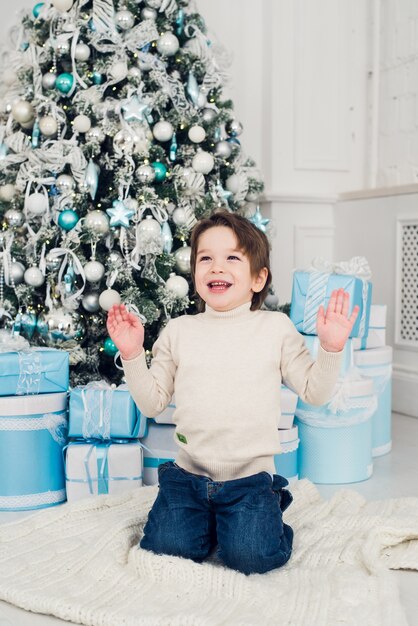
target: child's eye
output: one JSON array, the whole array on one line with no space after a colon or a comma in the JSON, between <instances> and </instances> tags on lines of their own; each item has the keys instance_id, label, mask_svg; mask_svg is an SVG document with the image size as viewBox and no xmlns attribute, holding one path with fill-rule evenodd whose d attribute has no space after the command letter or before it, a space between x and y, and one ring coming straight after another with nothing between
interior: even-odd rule
<instances>
[{"instance_id":1,"label":"child's eye","mask_svg":"<svg viewBox=\"0 0 418 626\"><path fill-rule=\"evenodd\" d=\"M198 260L203 261L205 261L210 259L210 257L208 256L203 256Z\"/></svg>"},{"instance_id":2,"label":"child's eye","mask_svg":"<svg viewBox=\"0 0 418 626\"><path fill-rule=\"evenodd\" d=\"M230 255L229 254L228 259L231 259L240 260L239 257L238 257L234 255Z\"/></svg>"}]
</instances>

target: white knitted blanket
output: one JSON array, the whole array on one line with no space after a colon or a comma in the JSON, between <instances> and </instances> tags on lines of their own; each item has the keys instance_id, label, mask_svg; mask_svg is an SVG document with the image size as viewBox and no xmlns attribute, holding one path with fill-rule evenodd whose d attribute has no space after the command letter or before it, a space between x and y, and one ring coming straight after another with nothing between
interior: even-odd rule
<instances>
[{"instance_id":1,"label":"white knitted blanket","mask_svg":"<svg viewBox=\"0 0 418 626\"><path fill-rule=\"evenodd\" d=\"M176 557L161 556L136 548L147 514L156 494L155 486L138 489L119 496L101 496L46 510L14 523L0 526L0 599L34 612L51 614L76 623L94 626L253 626L257 625L304 626L404 626L406 622L399 600L396 581L388 570L401 568L418 569L418 498L405 498L374 502L367 502L353 490L341 490L331 500L323 501L313 483L303 480L293 486L294 502L284 515L295 531L294 553L287 566L267 574L247 576L228 569L215 562L196 563Z\"/></svg>"}]
</instances>

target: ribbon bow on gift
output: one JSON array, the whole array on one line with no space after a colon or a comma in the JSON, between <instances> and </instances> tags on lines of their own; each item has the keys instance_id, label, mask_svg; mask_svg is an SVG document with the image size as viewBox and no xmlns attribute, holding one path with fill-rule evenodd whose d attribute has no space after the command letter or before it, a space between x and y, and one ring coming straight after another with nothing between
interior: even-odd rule
<instances>
[{"instance_id":1,"label":"ribbon bow on gift","mask_svg":"<svg viewBox=\"0 0 418 626\"><path fill-rule=\"evenodd\" d=\"M311 267L306 271L313 271L331 274L331 273L336 274L352 275L367 281L370 280L372 275L370 267L366 258L361 256L352 257L349 261L344 261L333 263L326 260L322 257L318 256L313 259L311 263Z\"/></svg>"},{"instance_id":2,"label":"ribbon bow on gift","mask_svg":"<svg viewBox=\"0 0 418 626\"><path fill-rule=\"evenodd\" d=\"M11 335L8 331L4 330L0 330L0 353L9 352L19 352L24 350L28 350L30 345L28 341L23 337L19 335Z\"/></svg>"}]
</instances>

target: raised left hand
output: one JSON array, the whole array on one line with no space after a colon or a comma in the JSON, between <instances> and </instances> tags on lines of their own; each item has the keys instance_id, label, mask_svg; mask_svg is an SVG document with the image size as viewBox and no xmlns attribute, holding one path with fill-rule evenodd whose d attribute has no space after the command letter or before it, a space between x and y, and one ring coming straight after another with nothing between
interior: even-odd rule
<instances>
[{"instance_id":1,"label":"raised left hand","mask_svg":"<svg viewBox=\"0 0 418 626\"><path fill-rule=\"evenodd\" d=\"M348 317L349 305L349 294L341 288L332 292L326 312L326 314L322 305L319 307L317 319L317 334L322 348L329 352L338 352L342 350L350 334L359 312L359 305L354 307L350 317Z\"/></svg>"}]
</instances>

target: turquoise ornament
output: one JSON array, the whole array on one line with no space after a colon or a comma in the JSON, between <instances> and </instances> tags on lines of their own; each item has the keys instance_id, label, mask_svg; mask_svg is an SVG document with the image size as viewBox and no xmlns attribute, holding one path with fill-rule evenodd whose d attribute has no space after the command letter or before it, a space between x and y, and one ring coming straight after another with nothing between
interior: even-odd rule
<instances>
[{"instance_id":1,"label":"turquoise ornament","mask_svg":"<svg viewBox=\"0 0 418 626\"><path fill-rule=\"evenodd\" d=\"M172 139L170 147L169 158L171 162L172 162L176 161L177 153L178 146L176 138L176 134L174 132Z\"/></svg>"},{"instance_id":2,"label":"turquoise ornament","mask_svg":"<svg viewBox=\"0 0 418 626\"><path fill-rule=\"evenodd\" d=\"M32 134L32 140L31 138L32 147L35 149L39 147L40 129L38 120L36 120L33 127Z\"/></svg>"},{"instance_id":3,"label":"turquoise ornament","mask_svg":"<svg viewBox=\"0 0 418 626\"><path fill-rule=\"evenodd\" d=\"M93 73L93 83L96 85L101 85L104 81L104 76L102 73L95 71Z\"/></svg>"},{"instance_id":4,"label":"turquoise ornament","mask_svg":"<svg viewBox=\"0 0 418 626\"><path fill-rule=\"evenodd\" d=\"M41 11L44 5L44 2L38 2L33 8L32 13L35 18L38 18Z\"/></svg>"},{"instance_id":5,"label":"turquoise ornament","mask_svg":"<svg viewBox=\"0 0 418 626\"><path fill-rule=\"evenodd\" d=\"M178 11L176 21L176 33L177 35L181 35L183 34L184 26L184 22L185 18L184 11L181 7Z\"/></svg>"},{"instance_id":6,"label":"turquoise ornament","mask_svg":"<svg viewBox=\"0 0 418 626\"><path fill-rule=\"evenodd\" d=\"M59 215L58 220L58 224L63 230L68 231L72 230L75 227L79 220L78 214L72 209L64 209Z\"/></svg>"},{"instance_id":7,"label":"turquoise ornament","mask_svg":"<svg viewBox=\"0 0 418 626\"><path fill-rule=\"evenodd\" d=\"M74 78L72 74L68 73L63 73L58 75L56 79L55 88L63 94L68 94L71 90L74 84Z\"/></svg>"},{"instance_id":8,"label":"turquoise ornament","mask_svg":"<svg viewBox=\"0 0 418 626\"><path fill-rule=\"evenodd\" d=\"M103 347L105 354L112 357L115 356L118 351L118 348L110 337L107 337L104 341Z\"/></svg>"},{"instance_id":9,"label":"turquoise ornament","mask_svg":"<svg viewBox=\"0 0 418 626\"><path fill-rule=\"evenodd\" d=\"M135 211L126 207L122 200L114 200L112 204L113 204L113 208L107 209L106 212L110 217L110 226L114 227L121 226L128 228L130 224L129 219L135 215Z\"/></svg>"},{"instance_id":10,"label":"turquoise ornament","mask_svg":"<svg viewBox=\"0 0 418 626\"><path fill-rule=\"evenodd\" d=\"M155 174L155 181L158 182L162 182L166 178L167 172L167 168L163 163L159 162L154 162L150 164L154 170Z\"/></svg>"},{"instance_id":11,"label":"turquoise ornament","mask_svg":"<svg viewBox=\"0 0 418 626\"><path fill-rule=\"evenodd\" d=\"M4 160L5 159L7 155L9 150L7 145L3 143L1 143L0 146L0 160Z\"/></svg>"},{"instance_id":12,"label":"turquoise ornament","mask_svg":"<svg viewBox=\"0 0 418 626\"><path fill-rule=\"evenodd\" d=\"M263 217L260 211L259 206L257 206L256 212L249 218L248 218L250 222L251 222L260 230L265 233L266 232L266 228L270 221L269 219L263 218Z\"/></svg>"}]
</instances>

